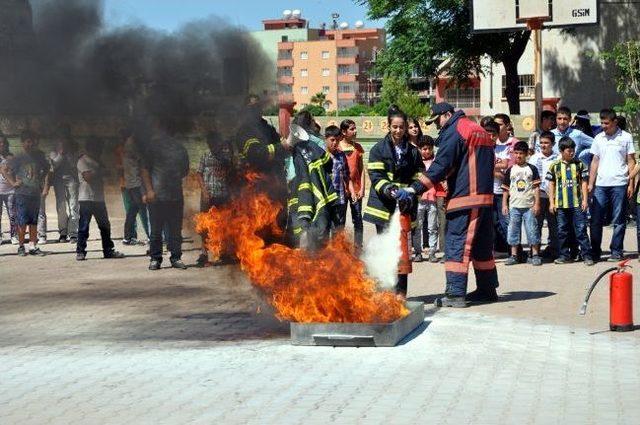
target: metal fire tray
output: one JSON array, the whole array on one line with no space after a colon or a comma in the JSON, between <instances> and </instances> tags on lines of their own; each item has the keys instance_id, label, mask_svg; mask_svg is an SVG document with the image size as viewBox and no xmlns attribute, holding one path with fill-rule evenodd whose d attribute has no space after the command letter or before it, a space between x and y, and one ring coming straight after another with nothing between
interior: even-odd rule
<instances>
[{"instance_id":1,"label":"metal fire tray","mask_svg":"<svg viewBox=\"0 0 640 425\"><path fill-rule=\"evenodd\" d=\"M291 344L296 345L331 346L366 347L393 347L424 322L424 302L406 302L406 306L410 311L409 315L390 323L304 323L290 322Z\"/></svg>"}]
</instances>

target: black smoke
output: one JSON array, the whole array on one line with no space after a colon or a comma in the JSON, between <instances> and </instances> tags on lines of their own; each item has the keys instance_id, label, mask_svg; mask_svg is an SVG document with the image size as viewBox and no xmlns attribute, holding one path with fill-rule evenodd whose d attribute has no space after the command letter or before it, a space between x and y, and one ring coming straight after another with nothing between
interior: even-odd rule
<instances>
[{"instance_id":1,"label":"black smoke","mask_svg":"<svg viewBox=\"0 0 640 425\"><path fill-rule=\"evenodd\" d=\"M103 4L101 0L32 0L34 43L30 54L28 70L15 77L15 87L25 87L26 91L10 101L31 113L55 116L132 116L143 113L165 120L175 120L182 131L187 131L194 118L225 113L242 104L248 93L261 90L273 66L247 32L213 17L187 24L175 32L165 32L138 25L109 29L105 26Z\"/></svg>"}]
</instances>

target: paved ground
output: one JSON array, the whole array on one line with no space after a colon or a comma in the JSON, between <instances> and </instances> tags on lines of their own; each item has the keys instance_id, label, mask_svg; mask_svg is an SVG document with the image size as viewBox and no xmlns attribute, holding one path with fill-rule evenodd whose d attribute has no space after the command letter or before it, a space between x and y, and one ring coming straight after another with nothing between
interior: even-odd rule
<instances>
[{"instance_id":1,"label":"paved ground","mask_svg":"<svg viewBox=\"0 0 640 425\"><path fill-rule=\"evenodd\" d=\"M608 292L604 284L595 291L587 317L576 316L586 287L597 273L611 265L603 263L587 269L583 264L499 267L502 302L460 311L427 309L427 322L396 348L348 348L296 347L289 345L287 325L275 321L246 280L232 267L147 272L143 247L122 247L129 257L123 260L101 260L98 241L92 241L89 262L75 262L71 245L47 244L52 255L42 258L17 258L13 246L0 246L0 423L7 424L287 423L532 423L616 423L637 424L640 416L640 333L608 333ZM429 301L442 290L443 266L419 263L410 281L410 297ZM114 235L122 235L122 215L119 207L111 207ZM187 263L196 261L198 242L185 243ZM640 290L635 291L636 321L640 321ZM629 233L626 246L635 248L634 235Z\"/></svg>"}]
</instances>

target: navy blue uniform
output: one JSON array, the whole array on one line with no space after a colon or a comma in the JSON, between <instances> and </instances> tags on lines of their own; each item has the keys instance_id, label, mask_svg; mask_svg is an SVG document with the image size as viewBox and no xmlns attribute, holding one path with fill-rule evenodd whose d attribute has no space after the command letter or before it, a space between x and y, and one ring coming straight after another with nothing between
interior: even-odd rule
<instances>
[{"instance_id":1,"label":"navy blue uniform","mask_svg":"<svg viewBox=\"0 0 640 425\"><path fill-rule=\"evenodd\" d=\"M473 263L478 288L494 288L498 286L498 279L493 256L493 227L492 214L493 192L494 146L488 133L480 126L466 117L462 111L457 111L441 129L438 142L439 147L434 161L426 173L429 180L435 184L446 179L448 187L445 257L445 266L447 283L446 294L451 297L466 296L469 265Z\"/></svg>"}]
</instances>

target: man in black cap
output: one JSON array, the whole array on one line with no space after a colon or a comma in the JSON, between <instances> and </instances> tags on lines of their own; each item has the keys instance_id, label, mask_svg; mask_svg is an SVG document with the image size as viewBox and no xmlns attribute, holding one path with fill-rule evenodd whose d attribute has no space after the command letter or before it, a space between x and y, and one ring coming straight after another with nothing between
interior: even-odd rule
<instances>
[{"instance_id":1,"label":"man in black cap","mask_svg":"<svg viewBox=\"0 0 640 425\"><path fill-rule=\"evenodd\" d=\"M496 291L498 280L493 254L493 225L492 220L494 149L490 135L480 126L466 117L463 111L455 111L452 105L444 102L434 105L428 124L435 123L440 132L437 142L439 148L434 161L421 181L429 188L446 179L448 187L445 259L446 282L445 296L436 300L436 306L453 307L467 307L468 301L479 302L492 302L498 299ZM473 262L477 285L477 290L466 296L469 264Z\"/></svg>"}]
</instances>

